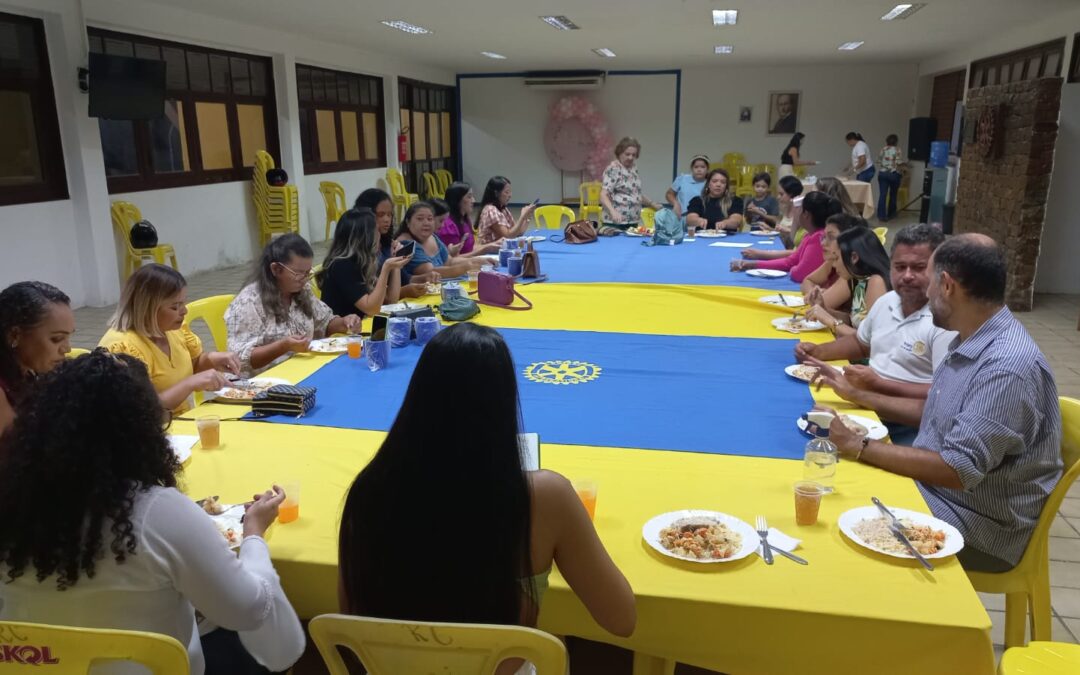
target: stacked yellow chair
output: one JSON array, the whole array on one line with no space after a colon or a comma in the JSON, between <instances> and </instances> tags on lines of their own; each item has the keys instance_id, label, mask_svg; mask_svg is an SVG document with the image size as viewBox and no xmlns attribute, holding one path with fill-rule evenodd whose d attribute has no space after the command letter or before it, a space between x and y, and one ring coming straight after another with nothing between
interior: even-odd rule
<instances>
[{"instance_id":1,"label":"stacked yellow chair","mask_svg":"<svg viewBox=\"0 0 1080 675\"><path fill-rule=\"evenodd\" d=\"M553 229L561 229L562 225L562 219L565 217L569 223L575 220L575 216L573 210L568 207L561 205L545 205L537 208L534 212L537 223L540 228Z\"/></svg>"},{"instance_id":2,"label":"stacked yellow chair","mask_svg":"<svg viewBox=\"0 0 1080 675\"><path fill-rule=\"evenodd\" d=\"M132 226L143 219L140 210L133 203L125 201L112 202L110 210L113 227L124 248L123 279L126 280L141 265L144 258L150 258L163 265L168 257L173 268L179 270L174 248L169 244L160 243L156 246L151 248L134 248L130 241L130 231Z\"/></svg>"},{"instance_id":3,"label":"stacked yellow chair","mask_svg":"<svg viewBox=\"0 0 1080 675\"><path fill-rule=\"evenodd\" d=\"M275 235L299 232L299 206L297 186L291 184L279 187L271 186L266 182L266 172L276 167L273 158L264 151L257 151L252 180L253 200L256 209L260 232L261 245L266 245Z\"/></svg>"},{"instance_id":4,"label":"stacked yellow chair","mask_svg":"<svg viewBox=\"0 0 1080 675\"><path fill-rule=\"evenodd\" d=\"M445 199L445 190L441 189L440 182L435 175L429 172L424 172L422 175L425 185L426 198L436 198Z\"/></svg>"},{"instance_id":5,"label":"stacked yellow chair","mask_svg":"<svg viewBox=\"0 0 1080 675\"><path fill-rule=\"evenodd\" d=\"M728 152L723 155L722 160L722 164L726 166L729 165L741 165L746 163L745 154L738 152Z\"/></svg>"},{"instance_id":6,"label":"stacked yellow chair","mask_svg":"<svg viewBox=\"0 0 1080 675\"><path fill-rule=\"evenodd\" d=\"M322 181L319 185L319 189L324 201L326 216L326 231L325 238L330 240L332 233L332 229L341 216L347 209L345 194L343 187L339 183L328 181Z\"/></svg>"},{"instance_id":7,"label":"stacked yellow chair","mask_svg":"<svg viewBox=\"0 0 1080 675\"><path fill-rule=\"evenodd\" d=\"M755 173L755 166L743 164L739 166L738 174L730 176L732 182L736 184L735 194L743 198L752 197L754 193L753 188L753 177Z\"/></svg>"},{"instance_id":8,"label":"stacked yellow chair","mask_svg":"<svg viewBox=\"0 0 1080 675\"><path fill-rule=\"evenodd\" d=\"M45 644L49 650L48 658L57 660L52 668L43 663L37 664L43 672L74 674L87 674L92 666L103 661L128 661L142 664L155 674L186 675L190 672L187 649L175 639L169 636L145 632L82 628L4 621L0 625L4 635L16 635L26 640L24 644L43 649ZM40 671L32 665L17 666L14 662L0 665L2 672Z\"/></svg>"},{"instance_id":9,"label":"stacked yellow chair","mask_svg":"<svg viewBox=\"0 0 1080 675\"><path fill-rule=\"evenodd\" d=\"M395 218L397 222L403 220L405 212L410 205L420 200L416 193L407 193L404 178L400 171L389 167L386 171L386 180L389 187L392 200L395 207Z\"/></svg>"},{"instance_id":10,"label":"stacked yellow chair","mask_svg":"<svg viewBox=\"0 0 1080 675\"><path fill-rule=\"evenodd\" d=\"M227 352L227 330L224 317L225 312L235 296L230 294L206 297L190 302L187 306L187 314L184 319L183 326L188 329L194 321L203 320L206 324L214 341L215 351Z\"/></svg>"},{"instance_id":11,"label":"stacked yellow chair","mask_svg":"<svg viewBox=\"0 0 1080 675\"><path fill-rule=\"evenodd\" d=\"M564 675L567 667L567 656L564 644L553 636L533 628L505 625L463 624L401 621L335 614L316 616L309 624L310 634L332 675L348 675L349 671L339 651L339 647L353 652L370 675L396 675L402 673L453 673L457 675L485 675L495 672L497 666L506 659L517 658L527 660L535 666L537 675Z\"/></svg>"},{"instance_id":12,"label":"stacked yellow chair","mask_svg":"<svg viewBox=\"0 0 1080 675\"><path fill-rule=\"evenodd\" d=\"M579 216L579 220L594 220L601 223L603 219L603 209L600 200L600 195L602 188L602 183L594 181L592 182L582 182L579 187L579 197L580 201Z\"/></svg>"},{"instance_id":13,"label":"stacked yellow chair","mask_svg":"<svg viewBox=\"0 0 1080 675\"><path fill-rule=\"evenodd\" d=\"M435 173L439 186L440 191L445 195L445 193L449 187L454 181L452 173L446 169L437 169Z\"/></svg>"},{"instance_id":14,"label":"stacked yellow chair","mask_svg":"<svg viewBox=\"0 0 1080 675\"><path fill-rule=\"evenodd\" d=\"M1033 642L1051 640L1051 616L1048 541L1050 527L1069 488L1080 475L1080 400L1066 397L1059 397L1062 422L1062 458L1064 466L1063 475L1047 499L1034 531L1018 565L1011 570L1001 573L966 572L976 591L987 593L1002 593L1006 595L1005 648L1024 645L1025 628L1024 621L1030 611L1030 631Z\"/></svg>"}]
</instances>

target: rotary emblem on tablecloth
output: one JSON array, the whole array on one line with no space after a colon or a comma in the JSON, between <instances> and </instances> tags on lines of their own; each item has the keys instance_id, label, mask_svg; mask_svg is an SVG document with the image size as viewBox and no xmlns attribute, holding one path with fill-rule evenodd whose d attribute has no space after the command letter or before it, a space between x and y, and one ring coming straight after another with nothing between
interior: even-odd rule
<instances>
[{"instance_id":1,"label":"rotary emblem on tablecloth","mask_svg":"<svg viewBox=\"0 0 1080 675\"><path fill-rule=\"evenodd\" d=\"M602 371L600 366L587 362L572 360L552 360L529 364L523 371L524 376L531 381L548 384L563 385L581 384L597 379Z\"/></svg>"}]
</instances>

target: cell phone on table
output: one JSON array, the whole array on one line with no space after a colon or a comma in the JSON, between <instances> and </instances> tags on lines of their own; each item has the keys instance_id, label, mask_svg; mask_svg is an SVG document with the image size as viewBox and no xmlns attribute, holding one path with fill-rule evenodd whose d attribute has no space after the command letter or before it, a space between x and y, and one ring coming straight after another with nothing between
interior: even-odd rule
<instances>
[{"instance_id":1,"label":"cell phone on table","mask_svg":"<svg viewBox=\"0 0 1080 675\"><path fill-rule=\"evenodd\" d=\"M396 257L405 257L413 255L415 248L415 240L404 240L396 253Z\"/></svg>"}]
</instances>

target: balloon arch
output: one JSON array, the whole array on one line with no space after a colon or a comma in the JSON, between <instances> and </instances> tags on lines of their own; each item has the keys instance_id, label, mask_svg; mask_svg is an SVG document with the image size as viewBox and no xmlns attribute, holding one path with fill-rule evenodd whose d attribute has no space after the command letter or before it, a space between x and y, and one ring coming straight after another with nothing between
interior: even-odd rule
<instances>
[{"instance_id":1,"label":"balloon arch","mask_svg":"<svg viewBox=\"0 0 1080 675\"><path fill-rule=\"evenodd\" d=\"M610 162L614 141L609 132L607 123L602 114L593 103L579 96L564 96L553 103L550 109L550 122L559 123L574 119L584 126L592 141L592 146L585 159L584 170L593 180L598 180L606 167Z\"/></svg>"}]
</instances>

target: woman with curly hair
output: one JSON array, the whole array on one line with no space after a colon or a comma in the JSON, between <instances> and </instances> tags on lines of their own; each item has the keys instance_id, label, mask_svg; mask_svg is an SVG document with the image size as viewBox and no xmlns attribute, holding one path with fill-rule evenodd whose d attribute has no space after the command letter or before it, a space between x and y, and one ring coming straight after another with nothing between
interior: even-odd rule
<instances>
[{"instance_id":1,"label":"woman with curly hair","mask_svg":"<svg viewBox=\"0 0 1080 675\"><path fill-rule=\"evenodd\" d=\"M230 352L204 352L199 337L183 324L187 311L187 283L183 276L173 268L158 263L141 266L127 281L108 330L98 344L113 352L131 355L144 363L164 408L180 415L190 409L192 392L220 390L224 385L225 379L221 371L239 374L240 364L235 354Z\"/></svg>"},{"instance_id":2,"label":"woman with curly hair","mask_svg":"<svg viewBox=\"0 0 1080 675\"><path fill-rule=\"evenodd\" d=\"M63 362L67 353L71 351L70 338L74 331L75 322L69 299L62 291L44 282L28 281L15 283L0 292L0 435L11 425L20 404L33 380Z\"/></svg>"},{"instance_id":3,"label":"woman with curly hair","mask_svg":"<svg viewBox=\"0 0 1080 675\"><path fill-rule=\"evenodd\" d=\"M0 529L0 618L51 624L146 631L170 635L187 647L193 675L204 673L204 660L196 626L196 610L217 625L262 636L264 665L282 671L298 658L304 646L301 628L282 591L263 534L275 518L284 494L277 487L254 498L243 520L243 540L237 555L201 507L176 489L179 465L165 434L161 406L141 360L100 349L61 364L28 395L11 430L0 442L0 511L13 526Z\"/></svg>"}]
</instances>

